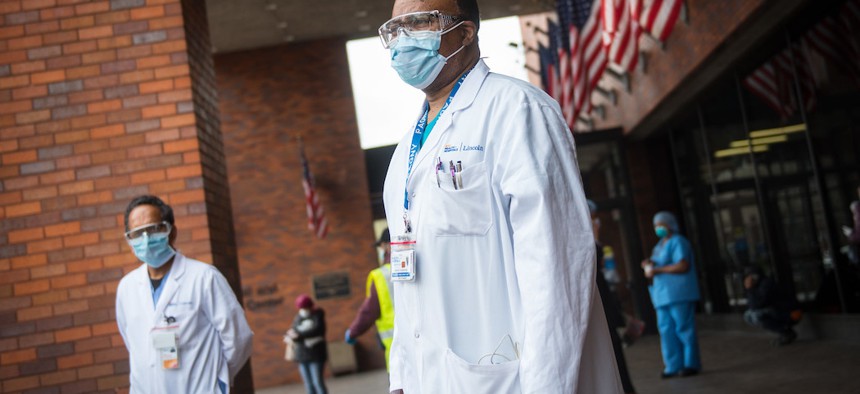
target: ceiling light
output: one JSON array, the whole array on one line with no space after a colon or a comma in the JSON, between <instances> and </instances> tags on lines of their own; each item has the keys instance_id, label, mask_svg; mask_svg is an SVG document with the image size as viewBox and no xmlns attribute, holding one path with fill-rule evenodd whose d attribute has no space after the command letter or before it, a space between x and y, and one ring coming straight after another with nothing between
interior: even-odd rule
<instances>
[{"instance_id":1,"label":"ceiling light","mask_svg":"<svg viewBox=\"0 0 860 394\"><path fill-rule=\"evenodd\" d=\"M366 10L360 10L355 13L355 18L363 18L367 17L368 13Z\"/></svg>"},{"instance_id":2,"label":"ceiling light","mask_svg":"<svg viewBox=\"0 0 860 394\"><path fill-rule=\"evenodd\" d=\"M514 5L509 6L509 10L512 12L519 12L521 9L521 5L517 4L512 4Z\"/></svg>"},{"instance_id":3,"label":"ceiling light","mask_svg":"<svg viewBox=\"0 0 860 394\"><path fill-rule=\"evenodd\" d=\"M751 153L758 153L765 152L769 150L769 145L758 145L757 146L747 147L731 148L727 149L719 150L714 153L714 158L722 158L737 155L745 155Z\"/></svg>"},{"instance_id":4,"label":"ceiling light","mask_svg":"<svg viewBox=\"0 0 860 394\"><path fill-rule=\"evenodd\" d=\"M274 11L277 10L278 7L277 4L273 3L268 3L266 6L266 10L270 11Z\"/></svg>"},{"instance_id":5,"label":"ceiling light","mask_svg":"<svg viewBox=\"0 0 860 394\"><path fill-rule=\"evenodd\" d=\"M751 145L755 146L760 145L765 145L769 144L786 142L788 139L788 135L782 134L784 135L777 135L766 137L749 139L733 141L730 143L730 147L733 148L743 147Z\"/></svg>"},{"instance_id":6,"label":"ceiling light","mask_svg":"<svg viewBox=\"0 0 860 394\"><path fill-rule=\"evenodd\" d=\"M287 35L283 37L283 41L286 42L293 42L295 39L296 38L292 35Z\"/></svg>"},{"instance_id":7,"label":"ceiling light","mask_svg":"<svg viewBox=\"0 0 860 394\"><path fill-rule=\"evenodd\" d=\"M359 31L365 32L363 31L368 31L371 29L370 25L366 24L365 24L358 26Z\"/></svg>"},{"instance_id":8,"label":"ceiling light","mask_svg":"<svg viewBox=\"0 0 860 394\"><path fill-rule=\"evenodd\" d=\"M753 138L765 137L777 135L794 133L799 132L806 130L806 125L802 123L800 124L776 128L753 131L749 133L750 137Z\"/></svg>"},{"instance_id":9,"label":"ceiling light","mask_svg":"<svg viewBox=\"0 0 860 394\"><path fill-rule=\"evenodd\" d=\"M288 23L286 22L280 22L277 24L277 28L282 30L287 28L288 27Z\"/></svg>"}]
</instances>

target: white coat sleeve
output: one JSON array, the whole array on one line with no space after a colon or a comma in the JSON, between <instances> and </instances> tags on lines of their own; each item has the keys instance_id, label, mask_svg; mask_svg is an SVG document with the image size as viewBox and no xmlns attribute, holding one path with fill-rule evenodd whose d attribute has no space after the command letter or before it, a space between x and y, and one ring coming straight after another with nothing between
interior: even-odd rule
<instances>
[{"instance_id":1,"label":"white coat sleeve","mask_svg":"<svg viewBox=\"0 0 860 394\"><path fill-rule=\"evenodd\" d=\"M389 353L389 391L393 391L403 389L403 383L404 374L401 357L402 351L401 347L402 345L398 339L399 335L397 327L395 323L393 339Z\"/></svg>"},{"instance_id":2,"label":"white coat sleeve","mask_svg":"<svg viewBox=\"0 0 860 394\"><path fill-rule=\"evenodd\" d=\"M227 281L222 274L212 267L211 283L206 288L203 305L204 311L218 333L221 340L223 356L226 358L229 370L230 384L235 376L249 358L252 351L252 341L253 333L248 324L243 310Z\"/></svg>"},{"instance_id":3,"label":"white coat sleeve","mask_svg":"<svg viewBox=\"0 0 860 394\"><path fill-rule=\"evenodd\" d=\"M126 334L127 324L124 311L125 309L123 302L124 287L122 287L122 281L118 288L116 296L115 305L115 317L117 322L118 330L128 351L130 351L128 344L128 339Z\"/></svg>"},{"instance_id":4,"label":"white coat sleeve","mask_svg":"<svg viewBox=\"0 0 860 394\"><path fill-rule=\"evenodd\" d=\"M595 249L589 214L580 178L572 136L555 108L545 104L525 102L506 118L506 133L497 144L493 178L508 204L508 223L512 231L515 270L522 299L529 303L523 307L527 311L520 366L520 379L523 393L576 393L581 363L590 361L581 359L591 309L595 270Z\"/></svg>"}]
</instances>

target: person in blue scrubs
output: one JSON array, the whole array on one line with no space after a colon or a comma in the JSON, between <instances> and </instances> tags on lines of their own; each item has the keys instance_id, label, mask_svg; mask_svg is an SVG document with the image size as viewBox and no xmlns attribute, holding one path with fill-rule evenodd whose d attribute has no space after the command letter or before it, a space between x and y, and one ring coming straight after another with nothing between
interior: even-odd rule
<instances>
[{"instance_id":1,"label":"person in blue scrubs","mask_svg":"<svg viewBox=\"0 0 860 394\"><path fill-rule=\"evenodd\" d=\"M697 374L701 368L700 354L695 323L695 307L699 297L699 292L692 248L688 240L680 234L676 217L671 212L661 211L655 215L653 221L655 232L660 240L654 248L651 257L641 262L646 276L651 281L649 292L656 311L658 328L661 339L661 345L664 367L661 377L665 378L691 376Z\"/></svg>"}]
</instances>

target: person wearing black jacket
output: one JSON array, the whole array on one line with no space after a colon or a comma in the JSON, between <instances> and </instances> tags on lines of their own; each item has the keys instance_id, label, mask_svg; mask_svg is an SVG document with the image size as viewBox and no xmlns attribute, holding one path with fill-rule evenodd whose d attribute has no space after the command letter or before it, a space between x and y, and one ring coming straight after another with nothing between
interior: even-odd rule
<instances>
[{"instance_id":1,"label":"person wearing black jacket","mask_svg":"<svg viewBox=\"0 0 860 394\"><path fill-rule=\"evenodd\" d=\"M599 240L600 223L597 215L597 205L591 199L587 200L592 220L592 226L595 239L596 259L597 268L595 277L597 284L598 292L602 301L604 312L606 316L618 370L622 385L625 394L635 394L635 390L627 368L626 360L623 351L622 341L616 329L616 328L625 326L625 321L620 304L614 293L611 291L608 283L604 277L601 269L604 256L603 247Z\"/></svg>"},{"instance_id":2,"label":"person wearing black jacket","mask_svg":"<svg viewBox=\"0 0 860 394\"><path fill-rule=\"evenodd\" d=\"M295 304L299 311L295 318L290 329L287 334L292 340L295 345L295 361L299 363L299 368L306 390L310 394L327 394L327 389L324 383L323 374L324 365L327 360L326 329L324 312L320 307L315 307L311 298L307 294L302 294L297 297Z\"/></svg>"},{"instance_id":3,"label":"person wearing black jacket","mask_svg":"<svg viewBox=\"0 0 860 394\"><path fill-rule=\"evenodd\" d=\"M777 333L778 337L772 342L776 346L787 345L794 341L797 335L792 327L797 321L792 315L800 314L795 297L768 276L764 275L761 269L757 267L746 267L744 281L748 309L744 314L744 320L750 324Z\"/></svg>"}]
</instances>

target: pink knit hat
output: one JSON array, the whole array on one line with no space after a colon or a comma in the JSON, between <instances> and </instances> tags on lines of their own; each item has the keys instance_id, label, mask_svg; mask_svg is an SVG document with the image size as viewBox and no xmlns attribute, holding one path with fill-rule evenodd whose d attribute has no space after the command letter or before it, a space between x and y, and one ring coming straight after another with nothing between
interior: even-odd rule
<instances>
[{"instance_id":1,"label":"pink knit hat","mask_svg":"<svg viewBox=\"0 0 860 394\"><path fill-rule=\"evenodd\" d=\"M313 300L308 295L304 294L300 294L296 299L295 302L295 306L299 309L312 308L314 304Z\"/></svg>"}]
</instances>

